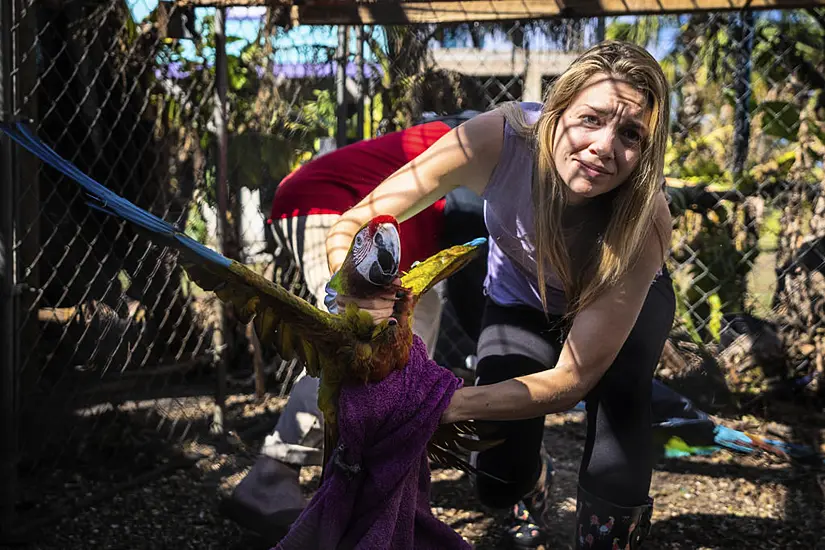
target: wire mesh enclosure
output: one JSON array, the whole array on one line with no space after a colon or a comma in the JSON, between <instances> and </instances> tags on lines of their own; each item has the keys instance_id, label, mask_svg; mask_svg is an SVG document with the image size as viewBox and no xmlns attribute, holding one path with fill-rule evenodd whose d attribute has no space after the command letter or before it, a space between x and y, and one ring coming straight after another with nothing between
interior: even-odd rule
<instances>
[{"instance_id":1,"label":"wire mesh enclosure","mask_svg":"<svg viewBox=\"0 0 825 550\"><path fill-rule=\"evenodd\" d=\"M310 300L284 242L266 223L274 192L281 179L332 140L342 145L410 126L426 115L488 109L512 100L538 101L579 52L599 40L616 38L648 45L672 83L673 114L666 169L675 228L669 264L678 293L678 319L658 372L709 405L750 398L783 383L819 392L825 354L825 196L821 191L825 145L825 11L820 9L750 12L708 12L624 18L591 18L410 25L285 26L278 7L191 8L154 0L106 0L63 2L12 0L2 7L3 119L28 119L34 132L91 178L186 231L190 236L247 264ZM262 365L267 392L286 396L297 369L266 350L257 350L247 328L226 319L214 296L191 283L171 252L157 247L132 228L88 208L78 188L2 138L2 333L2 526L5 531L185 455L186 445L230 423L246 401L226 397L251 394L256 379L252 365ZM461 366L474 349L447 300L436 357L441 364Z\"/></svg>"}]
</instances>

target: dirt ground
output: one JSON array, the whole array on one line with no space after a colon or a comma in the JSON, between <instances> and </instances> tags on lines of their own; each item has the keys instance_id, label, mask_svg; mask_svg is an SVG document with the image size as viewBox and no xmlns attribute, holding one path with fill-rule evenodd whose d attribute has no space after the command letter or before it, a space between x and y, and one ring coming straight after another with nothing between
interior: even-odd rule
<instances>
[{"instance_id":1,"label":"dirt ground","mask_svg":"<svg viewBox=\"0 0 825 550\"><path fill-rule=\"evenodd\" d=\"M660 460L654 473L652 493L655 503L652 531L646 548L658 549L825 549L825 480L823 468L809 468L765 455L754 457L722 451L711 456ZM263 436L261 429L242 446L227 447L220 453L213 445L201 444L198 450L206 455L195 467L183 468L137 486L38 529L36 541L16 548L76 550L157 548L188 549L254 550L268 547L221 516L217 510L219 494L241 478ZM465 474L452 470L433 471L432 504L436 514L480 550L506 548L501 535L508 513L484 509L479 503ZM552 494L558 510L547 549L572 548L572 520L574 511L576 474L584 437L584 417L578 412L549 417L546 426L546 446L553 456L557 473ZM268 404L252 406L241 399L235 403L239 416L262 428L274 426L279 400L273 398ZM302 483L308 498L318 486L319 468L303 468ZM821 415L808 416L808 424L825 428ZM76 471L70 483L83 485L84 480ZM779 423L773 429L789 429ZM93 487L83 489L91 495Z\"/></svg>"}]
</instances>

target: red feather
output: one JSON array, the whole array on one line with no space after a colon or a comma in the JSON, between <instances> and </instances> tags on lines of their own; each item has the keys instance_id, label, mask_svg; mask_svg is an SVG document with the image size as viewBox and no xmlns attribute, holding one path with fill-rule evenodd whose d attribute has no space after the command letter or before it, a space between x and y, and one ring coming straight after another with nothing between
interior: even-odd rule
<instances>
[{"instance_id":1,"label":"red feather","mask_svg":"<svg viewBox=\"0 0 825 550\"><path fill-rule=\"evenodd\" d=\"M380 224L391 223L398 229L399 225L397 221L393 216L387 215L380 215L373 218L369 223L370 233L374 234Z\"/></svg>"}]
</instances>

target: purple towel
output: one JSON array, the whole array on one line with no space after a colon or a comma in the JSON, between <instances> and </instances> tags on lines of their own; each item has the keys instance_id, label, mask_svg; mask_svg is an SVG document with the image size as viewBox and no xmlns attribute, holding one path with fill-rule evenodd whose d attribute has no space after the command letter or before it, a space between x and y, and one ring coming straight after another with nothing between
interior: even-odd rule
<instances>
[{"instance_id":1,"label":"purple towel","mask_svg":"<svg viewBox=\"0 0 825 550\"><path fill-rule=\"evenodd\" d=\"M408 365L403 370L394 372L380 383L364 385L357 384L341 389L339 401L339 445L330 458L331 463L326 480L275 550L390 549L394 550L461 549L472 548L456 532L433 515L430 506L430 470L426 450L426 446L453 394L463 383L449 371L428 359L424 343L415 335Z\"/></svg>"}]
</instances>

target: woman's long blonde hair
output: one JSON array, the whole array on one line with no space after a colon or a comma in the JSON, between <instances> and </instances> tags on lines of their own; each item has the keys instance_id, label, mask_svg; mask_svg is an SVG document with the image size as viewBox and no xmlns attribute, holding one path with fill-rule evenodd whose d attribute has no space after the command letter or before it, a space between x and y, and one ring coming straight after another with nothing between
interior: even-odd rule
<instances>
[{"instance_id":1,"label":"woman's long blonde hair","mask_svg":"<svg viewBox=\"0 0 825 550\"><path fill-rule=\"evenodd\" d=\"M568 303L566 316L572 317L620 279L637 259L653 224L657 192L661 189L669 114L669 85L659 64L646 50L633 44L607 40L591 48L578 57L548 90L540 117L534 125L528 125L518 103L508 103L499 107L507 121L515 131L533 144L535 152L535 164L532 188L535 216L535 240L538 282L543 308L547 310L545 274L550 265L563 284ZM626 82L645 95L650 111L648 136L642 141L640 162L628 179L616 189L611 212L601 244L596 250L598 257L590 276L574 273L562 229L562 216L567 203L566 186L555 167L552 149L558 122L565 110L591 77L597 74L605 74ZM661 246L665 247L662 229L656 226Z\"/></svg>"}]
</instances>

